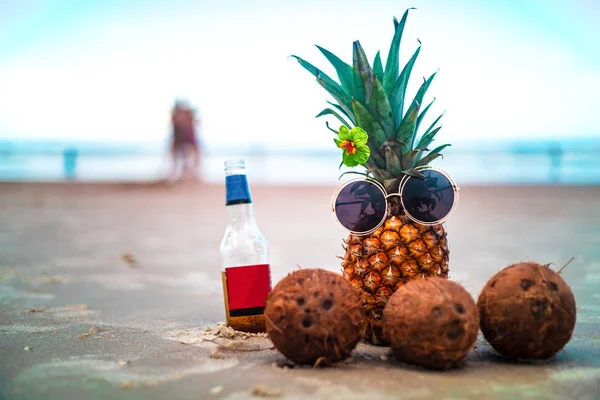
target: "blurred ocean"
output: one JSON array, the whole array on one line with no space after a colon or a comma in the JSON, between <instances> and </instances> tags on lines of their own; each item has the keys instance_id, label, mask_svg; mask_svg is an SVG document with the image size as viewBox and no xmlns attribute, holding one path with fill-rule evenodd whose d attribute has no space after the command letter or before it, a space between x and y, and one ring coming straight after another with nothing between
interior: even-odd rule
<instances>
[{"instance_id":1,"label":"blurred ocean","mask_svg":"<svg viewBox=\"0 0 600 400\"><path fill-rule=\"evenodd\" d=\"M433 164L449 172L459 185L474 184L548 184L600 185L600 140L595 138L571 138L562 140L522 140L487 142L469 145L456 143L445 151L445 158L436 160ZM85 182L109 182L154 181L166 179L171 169L166 143L122 143L27 140L0 140L0 181L49 182L65 181L68 168L74 169L74 180ZM293 153L278 149L254 148L243 149L234 154L225 149L206 147L201 157L201 178L210 183L224 183L223 164L227 158L240 157L247 159L250 183L281 185L336 185L341 172L338 168L341 158L336 148L327 151L317 150L304 153ZM77 159L69 166L65 164L64 151L69 148L77 150Z\"/></svg>"}]
</instances>

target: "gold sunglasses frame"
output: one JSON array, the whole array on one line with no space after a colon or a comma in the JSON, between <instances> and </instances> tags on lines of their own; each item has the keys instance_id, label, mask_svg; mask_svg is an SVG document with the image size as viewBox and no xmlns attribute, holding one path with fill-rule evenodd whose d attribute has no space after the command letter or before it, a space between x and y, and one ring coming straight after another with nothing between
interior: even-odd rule
<instances>
[{"instance_id":1,"label":"gold sunglasses frame","mask_svg":"<svg viewBox=\"0 0 600 400\"><path fill-rule=\"evenodd\" d=\"M403 190L406 183L410 178L420 179L411 176L405 175L401 180L398 192L389 194L387 192L382 184L376 180L370 177L353 179L345 182L339 186L334 193L331 204L331 209L333 217L340 227L354 235L359 236L365 236L371 234L381 227L389 215L389 198L393 196L399 196L401 205L404 211L406 216L414 222L423 225L429 226L441 224L447 220L454 212L458 202L460 189L447 172L439 168L428 166L414 168L418 171L422 171L429 170L437 172L444 176L452 186L454 194L454 200L451 208L447 215L442 219L431 222L420 221L407 213L402 196ZM365 232L355 232L343 226L339 220L335 211L335 201L341 191L347 186L358 181L368 181L374 183L382 192L386 201L386 207L384 213L385 216L374 229Z\"/></svg>"}]
</instances>

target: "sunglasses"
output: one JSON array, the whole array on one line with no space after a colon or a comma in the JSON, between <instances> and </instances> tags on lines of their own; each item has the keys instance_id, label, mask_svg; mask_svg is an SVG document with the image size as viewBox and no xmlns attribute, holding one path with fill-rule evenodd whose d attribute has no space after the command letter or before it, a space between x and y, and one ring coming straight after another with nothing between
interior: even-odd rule
<instances>
[{"instance_id":1,"label":"sunglasses","mask_svg":"<svg viewBox=\"0 0 600 400\"><path fill-rule=\"evenodd\" d=\"M377 181L371 178L361 178L348 181L337 188L332 201L332 210L335 218L340 225L354 235L367 235L377 230L384 222L389 214L389 197L398 196L405 215L416 223L424 225L434 225L443 223L452 213L457 203L459 189L448 173L433 167L418 167L415 169L421 173L423 177L418 177L405 175L401 180L398 193L388 194L383 186Z\"/></svg>"}]
</instances>

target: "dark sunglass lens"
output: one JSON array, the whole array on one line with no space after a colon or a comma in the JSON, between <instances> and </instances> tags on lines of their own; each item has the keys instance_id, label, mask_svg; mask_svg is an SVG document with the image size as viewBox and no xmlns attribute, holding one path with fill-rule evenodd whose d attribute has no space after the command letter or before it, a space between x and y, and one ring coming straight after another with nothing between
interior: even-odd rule
<instances>
[{"instance_id":1,"label":"dark sunglass lens","mask_svg":"<svg viewBox=\"0 0 600 400\"><path fill-rule=\"evenodd\" d=\"M439 172L434 170L425 170L421 171L426 178L410 177L406 180L402 190L402 199L406 213L419 221L427 223L431 223L439 221L445 218L450 212L454 203L455 192L452 184L446 176Z\"/></svg>"},{"instance_id":2,"label":"dark sunglass lens","mask_svg":"<svg viewBox=\"0 0 600 400\"><path fill-rule=\"evenodd\" d=\"M385 217L386 205L386 200L384 192L374 183L367 181L356 181L347 185L339 192L335 201L335 213L342 226L351 231L358 233L368 232L376 228Z\"/></svg>"}]
</instances>

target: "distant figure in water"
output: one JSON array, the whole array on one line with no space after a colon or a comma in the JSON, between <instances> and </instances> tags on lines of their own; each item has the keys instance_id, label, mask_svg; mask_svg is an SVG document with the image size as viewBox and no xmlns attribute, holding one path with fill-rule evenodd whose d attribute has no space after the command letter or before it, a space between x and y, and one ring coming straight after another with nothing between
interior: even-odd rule
<instances>
[{"instance_id":1,"label":"distant figure in water","mask_svg":"<svg viewBox=\"0 0 600 400\"><path fill-rule=\"evenodd\" d=\"M179 163L183 164L183 170L181 176L184 178L188 176L194 179L198 179L199 159L199 147L197 141L196 128L197 122L195 112L184 100L177 100L171 112L172 139L171 145L172 168L169 180L176 180L179 167Z\"/></svg>"},{"instance_id":2,"label":"distant figure in water","mask_svg":"<svg viewBox=\"0 0 600 400\"><path fill-rule=\"evenodd\" d=\"M78 152L76 148L71 147L65 149L63 153L63 162L65 178L68 180L73 180L76 176L76 172Z\"/></svg>"},{"instance_id":3,"label":"distant figure in water","mask_svg":"<svg viewBox=\"0 0 600 400\"><path fill-rule=\"evenodd\" d=\"M548 152L550 159L551 163L550 174L550 181L553 183L557 183L560 178L560 173L563 153L563 149L559 143L553 143L549 149Z\"/></svg>"}]
</instances>

